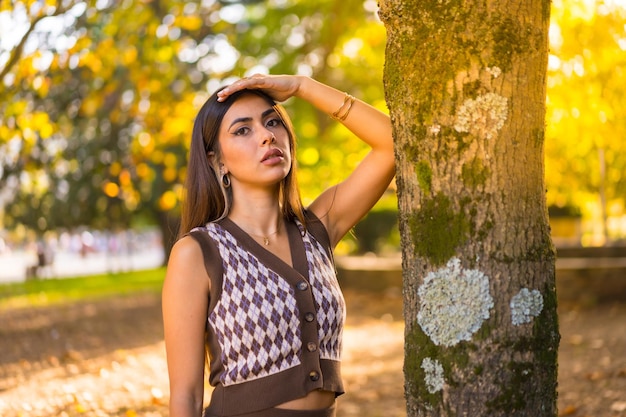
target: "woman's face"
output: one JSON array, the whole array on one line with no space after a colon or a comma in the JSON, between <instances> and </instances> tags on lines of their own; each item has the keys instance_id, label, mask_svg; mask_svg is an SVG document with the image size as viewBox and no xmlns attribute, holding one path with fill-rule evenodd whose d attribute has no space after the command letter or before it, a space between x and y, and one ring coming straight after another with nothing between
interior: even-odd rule
<instances>
[{"instance_id":1,"label":"woman's face","mask_svg":"<svg viewBox=\"0 0 626 417\"><path fill-rule=\"evenodd\" d=\"M288 133L279 116L272 106L261 97L253 94L245 94L232 104L224 116L220 128L219 139L223 172L229 174L233 187L240 185L259 187L275 186L286 177L291 168L291 157Z\"/></svg>"}]
</instances>

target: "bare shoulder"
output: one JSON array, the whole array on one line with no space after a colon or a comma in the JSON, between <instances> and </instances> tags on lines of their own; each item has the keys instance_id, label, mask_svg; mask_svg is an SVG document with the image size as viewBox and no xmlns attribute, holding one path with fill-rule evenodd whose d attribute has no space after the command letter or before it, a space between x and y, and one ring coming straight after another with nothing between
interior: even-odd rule
<instances>
[{"instance_id":1,"label":"bare shoulder","mask_svg":"<svg viewBox=\"0 0 626 417\"><path fill-rule=\"evenodd\" d=\"M198 289L208 289L210 282L208 275L204 266L202 251L198 242L190 236L185 236L177 241L174 245L171 251L168 263L165 281L165 285L172 284L183 280L186 286L192 286Z\"/></svg>"},{"instance_id":2,"label":"bare shoulder","mask_svg":"<svg viewBox=\"0 0 626 417\"><path fill-rule=\"evenodd\" d=\"M191 261L198 257L201 259L201 251L200 247L198 243L195 239L188 235L178 240L173 246L170 257L170 262L176 260Z\"/></svg>"}]
</instances>

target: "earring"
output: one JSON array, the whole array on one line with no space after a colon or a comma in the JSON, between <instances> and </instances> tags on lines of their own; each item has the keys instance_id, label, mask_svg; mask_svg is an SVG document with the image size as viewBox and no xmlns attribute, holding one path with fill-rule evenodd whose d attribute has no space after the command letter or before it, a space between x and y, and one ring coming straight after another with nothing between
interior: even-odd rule
<instances>
[{"instance_id":1,"label":"earring","mask_svg":"<svg viewBox=\"0 0 626 417\"><path fill-rule=\"evenodd\" d=\"M223 174L221 178L222 184L225 187L223 188L228 188L231 186L231 182L229 177L228 174Z\"/></svg>"}]
</instances>

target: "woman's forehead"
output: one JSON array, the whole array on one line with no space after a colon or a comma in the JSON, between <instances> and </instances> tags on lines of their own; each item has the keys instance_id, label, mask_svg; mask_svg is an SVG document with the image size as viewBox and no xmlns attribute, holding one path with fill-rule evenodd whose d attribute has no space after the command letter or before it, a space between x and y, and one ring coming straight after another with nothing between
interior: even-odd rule
<instances>
[{"instance_id":1,"label":"woman's forehead","mask_svg":"<svg viewBox=\"0 0 626 417\"><path fill-rule=\"evenodd\" d=\"M224 116L224 121L245 117L258 117L265 113L270 109L273 109L272 105L260 96L253 94L244 94L237 99L230 107Z\"/></svg>"}]
</instances>

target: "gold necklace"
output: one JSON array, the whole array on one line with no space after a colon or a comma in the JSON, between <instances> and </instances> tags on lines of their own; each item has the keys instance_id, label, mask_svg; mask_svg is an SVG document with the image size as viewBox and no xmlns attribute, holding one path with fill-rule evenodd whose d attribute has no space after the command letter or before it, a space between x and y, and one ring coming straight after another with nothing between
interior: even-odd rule
<instances>
[{"instance_id":1,"label":"gold necklace","mask_svg":"<svg viewBox=\"0 0 626 417\"><path fill-rule=\"evenodd\" d=\"M278 233L280 230L281 222L279 222L276 230L273 232L267 235L259 235L249 232L247 232L248 234L263 240L263 244L266 246L269 246L270 242L269 238L274 235Z\"/></svg>"}]
</instances>

